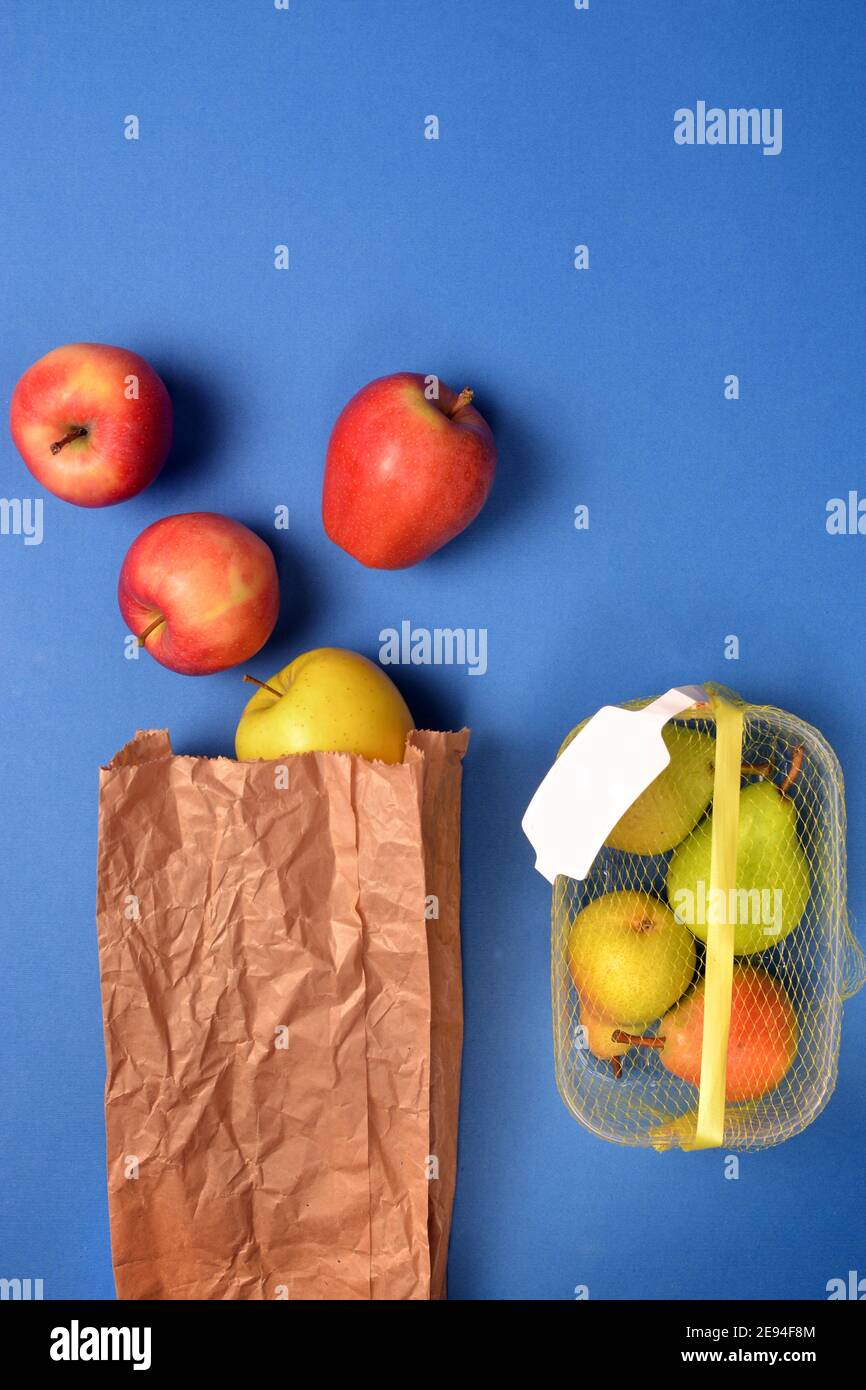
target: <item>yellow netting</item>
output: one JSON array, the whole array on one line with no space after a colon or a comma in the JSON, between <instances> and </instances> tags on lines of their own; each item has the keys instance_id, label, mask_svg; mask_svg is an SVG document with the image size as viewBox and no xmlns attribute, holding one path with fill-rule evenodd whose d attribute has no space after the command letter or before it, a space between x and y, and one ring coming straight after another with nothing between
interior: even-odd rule
<instances>
[{"instance_id":1,"label":"yellow netting","mask_svg":"<svg viewBox=\"0 0 866 1390\"><path fill-rule=\"evenodd\" d=\"M663 730L672 761L616 826L583 883L560 876L554 885L552 921L552 985L557 1084L569 1109L589 1130L613 1142L656 1147L691 1147L695 1137L703 1027L705 943L708 932L715 722L708 710L672 719ZM723 1144L728 1148L761 1149L799 1134L824 1107L836 1083L843 1000L865 983L866 962L848 927L846 908L844 787L838 760L820 732L785 711L745 704L719 686L706 686L743 709L743 737L736 884L724 908L735 929Z\"/></svg>"}]
</instances>

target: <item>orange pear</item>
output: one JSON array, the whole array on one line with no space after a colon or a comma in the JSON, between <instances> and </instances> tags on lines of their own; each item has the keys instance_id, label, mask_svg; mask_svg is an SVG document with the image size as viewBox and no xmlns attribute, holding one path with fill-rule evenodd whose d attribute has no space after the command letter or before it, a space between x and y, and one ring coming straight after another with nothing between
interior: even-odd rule
<instances>
[{"instance_id":1,"label":"orange pear","mask_svg":"<svg viewBox=\"0 0 866 1390\"><path fill-rule=\"evenodd\" d=\"M734 965L726 1077L726 1100L731 1103L758 1099L779 1085L791 1066L797 1050L798 1030L794 1009L782 984L765 971L748 966ZM652 1047L660 1051L662 1063L668 1071L695 1086L700 1084L704 1013L705 984L703 980L663 1018L658 1036L646 1038L618 1030L613 1033L613 1042Z\"/></svg>"}]
</instances>

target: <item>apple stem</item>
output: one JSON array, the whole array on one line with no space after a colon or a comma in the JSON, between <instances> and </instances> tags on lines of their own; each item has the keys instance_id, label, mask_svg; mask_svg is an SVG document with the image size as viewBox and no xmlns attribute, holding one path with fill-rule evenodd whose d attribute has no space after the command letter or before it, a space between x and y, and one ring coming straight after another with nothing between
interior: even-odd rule
<instances>
[{"instance_id":1,"label":"apple stem","mask_svg":"<svg viewBox=\"0 0 866 1390\"><path fill-rule=\"evenodd\" d=\"M665 1036L646 1037L626 1033L621 1030L614 1030L612 1034L612 1040L617 1043L626 1043L630 1045L640 1045L660 1050L664 1048L666 1040Z\"/></svg>"},{"instance_id":2,"label":"apple stem","mask_svg":"<svg viewBox=\"0 0 866 1390\"><path fill-rule=\"evenodd\" d=\"M147 639L159 626L165 622L165 619L161 614L149 624L141 634L137 638L139 646L143 647Z\"/></svg>"},{"instance_id":3,"label":"apple stem","mask_svg":"<svg viewBox=\"0 0 866 1390\"><path fill-rule=\"evenodd\" d=\"M282 698L282 692L270 685L248 674L244 674L243 679L246 682L253 683L279 698Z\"/></svg>"},{"instance_id":4,"label":"apple stem","mask_svg":"<svg viewBox=\"0 0 866 1390\"><path fill-rule=\"evenodd\" d=\"M802 769L804 750L803 745L798 745L792 750L788 773L779 788L780 793L783 797L787 795L796 781Z\"/></svg>"},{"instance_id":5,"label":"apple stem","mask_svg":"<svg viewBox=\"0 0 866 1390\"><path fill-rule=\"evenodd\" d=\"M63 438L51 444L50 448L52 455L56 455L69 443L79 438L86 436L88 432L85 427L75 427L68 432Z\"/></svg>"},{"instance_id":6,"label":"apple stem","mask_svg":"<svg viewBox=\"0 0 866 1390\"><path fill-rule=\"evenodd\" d=\"M448 414L451 419L456 413L463 408L471 403L474 397L474 391L467 387L461 390Z\"/></svg>"}]
</instances>

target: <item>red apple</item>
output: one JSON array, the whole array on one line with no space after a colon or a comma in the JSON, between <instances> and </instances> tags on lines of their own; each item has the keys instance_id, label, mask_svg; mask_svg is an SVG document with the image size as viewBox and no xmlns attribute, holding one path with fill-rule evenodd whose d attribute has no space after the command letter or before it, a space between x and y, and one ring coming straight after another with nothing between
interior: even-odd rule
<instances>
[{"instance_id":1,"label":"red apple","mask_svg":"<svg viewBox=\"0 0 866 1390\"><path fill-rule=\"evenodd\" d=\"M60 498L89 508L122 502L142 491L161 472L172 438L172 406L165 385L147 362L132 351L102 344L80 343L56 348L33 364L18 381L11 400L10 425L13 439L28 468L43 487Z\"/></svg>"},{"instance_id":2,"label":"red apple","mask_svg":"<svg viewBox=\"0 0 866 1390\"><path fill-rule=\"evenodd\" d=\"M460 533L479 513L490 491L496 467L496 446L489 426L471 403L473 394L468 388L458 394L439 382L437 398L430 399L427 384L436 379L410 373L399 373L372 381L351 399L337 419L328 447L323 490L323 524L330 539L368 567L395 569L410 566L430 555Z\"/></svg>"},{"instance_id":3,"label":"red apple","mask_svg":"<svg viewBox=\"0 0 866 1390\"><path fill-rule=\"evenodd\" d=\"M202 512L169 516L150 525L135 540L126 555L119 578L118 597L122 615L132 631L157 661L173 670L190 675L210 674L248 660L264 645L273 630L279 610L279 594L275 560L269 547L244 525L223 515Z\"/></svg>"}]
</instances>

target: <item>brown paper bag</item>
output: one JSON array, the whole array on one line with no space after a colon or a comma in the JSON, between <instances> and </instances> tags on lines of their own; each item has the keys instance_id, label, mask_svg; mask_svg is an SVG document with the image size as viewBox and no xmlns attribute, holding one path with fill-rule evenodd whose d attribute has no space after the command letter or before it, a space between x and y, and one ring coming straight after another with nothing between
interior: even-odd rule
<instances>
[{"instance_id":1,"label":"brown paper bag","mask_svg":"<svg viewBox=\"0 0 866 1390\"><path fill-rule=\"evenodd\" d=\"M469 734L413 733L398 767L340 754L309 753L270 763L173 756L166 732L142 732L101 772L97 917L107 1060L106 1117L111 1237L118 1297L130 1299L422 1299L442 1297L455 1178L462 1018L459 933L459 824L461 761Z\"/></svg>"}]
</instances>

